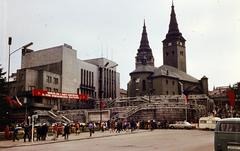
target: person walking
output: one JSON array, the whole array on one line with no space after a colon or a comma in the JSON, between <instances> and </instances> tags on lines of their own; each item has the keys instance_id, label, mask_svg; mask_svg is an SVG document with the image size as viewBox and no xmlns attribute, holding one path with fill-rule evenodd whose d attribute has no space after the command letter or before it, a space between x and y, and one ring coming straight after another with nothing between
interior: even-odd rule
<instances>
[{"instance_id":1,"label":"person walking","mask_svg":"<svg viewBox=\"0 0 240 151\"><path fill-rule=\"evenodd\" d=\"M58 134L58 125L57 124L53 124L53 136L52 140L55 140L53 141L57 140Z\"/></svg>"},{"instance_id":2,"label":"person walking","mask_svg":"<svg viewBox=\"0 0 240 151\"><path fill-rule=\"evenodd\" d=\"M65 124L64 131L64 136L65 140L68 140L70 132L70 125L68 123L66 126Z\"/></svg>"},{"instance_id":3,"label":"person walking","mask_svg":"<svg viewBox=\"0 0 240 151\"><path fill-rule=\"evenodd\" d=\"M80 125L81 124L77 123L75 124L76 134L77 135L81 134L80 133Z\"/></svg>"},{"instance_id":4,"label":"person walking","mask_svg":"<svg viewBox=\"0 0 240 151\"><path fill-rule=\"evenodd\" d=\"M90 135L91 138L92 134L93 132L94 134L94 126L93 122L89 122L88 127Z\"/></svg>"},{"instance_id":5,"label":"person walking","mask_svg":"<svg viewBox=\"0 0 240 151\"><path fill-rule=\"evenodd\" d=\"M18 135L18 131L19 129L17 124L13 129L13 142L15 142L15 140L19 140Z\"/></svg>"},{"instance_id":6,"label":"person walking","mask_svg":"<svg viewBox=\"0 0 240 151\"><path fill-rule=\"evenodd\" d=\"M29 143L31 141L30 130L30 126L28 125L24 125L23 129L24 127L24 134L23 139L24 137L24 142L26 142L26 138L28 138Z\"/></svg>"}]
</instances>

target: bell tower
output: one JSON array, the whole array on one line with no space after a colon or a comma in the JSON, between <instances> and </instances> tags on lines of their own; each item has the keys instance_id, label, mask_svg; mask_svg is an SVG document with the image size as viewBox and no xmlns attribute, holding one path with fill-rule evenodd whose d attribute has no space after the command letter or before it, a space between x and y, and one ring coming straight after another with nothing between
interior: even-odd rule
<instances>
[{"instance_id":1,"label":"bell tower","mask_svg":"<svg viewBox=\"0 0 240 151\"><path fill-rule=\"evenodd\" d=\"M163 63L164 65L168 65L176 68L184 72L187 72L186 63L186 59L185 40L178 28L178 25L175 12L173 3L172 2L171 10L170 21L168 33L166 34L166 38L162 41L163 43Z\"/></svg>"}]
</instances>

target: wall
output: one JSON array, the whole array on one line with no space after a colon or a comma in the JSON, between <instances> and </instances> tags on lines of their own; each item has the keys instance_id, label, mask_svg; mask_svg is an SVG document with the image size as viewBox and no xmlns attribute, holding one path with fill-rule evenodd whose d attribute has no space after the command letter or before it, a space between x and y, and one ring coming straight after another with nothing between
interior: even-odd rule
<instances>
[{"instance_id":1,"label":"wall","mask_svg":"<svg viewBox=\"0 0 240 151\"><path fill-rule=\"evenodd\" d=\"M61 62L62 58L62 46L58 46L56 47L50 48L37 51L33 52L27 53L26 54L22 56L21 68L28 68L32 67L45 65L54 63L59 62Z\"/></svg>"}]
</instances>

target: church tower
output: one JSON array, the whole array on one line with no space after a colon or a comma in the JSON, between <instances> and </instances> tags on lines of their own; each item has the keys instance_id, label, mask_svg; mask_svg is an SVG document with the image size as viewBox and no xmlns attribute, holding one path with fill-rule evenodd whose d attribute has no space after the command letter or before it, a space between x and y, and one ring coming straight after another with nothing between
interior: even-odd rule
<instances>
[{"instance_id":1,"label":"church tower","mask_svg":"<svg viewBox=\"0 0 240 151\"><path fill-rule=\"evenodd\" d=\"M137 55L135 58L136 59L135 63L136 65L136 69L138 66L147 65L154 66L154 58L152 54L152 51L149 45L147 34L145 22L145 21L144 19L144 24L143 28L142 35L140 43L140 46L138 50Z\"/></svg>"},{"instance_id":2,"label":"church tower","mask_svg":"<svg viewBox=\"0 0 240 151\"><path fill-rule=\"evenodd\" d=\"M164 65L168 65L176 68L181 71L186 72L187 71L186 66L186 58L185 41L186 41L183 37L181 32L179 31L175 13L174 9L174 5L172 4L171 8L171 12L169 28L167 35L166 33L166 38L162 41L163 43L163 63Z\"/></svg>"}]
</instances>

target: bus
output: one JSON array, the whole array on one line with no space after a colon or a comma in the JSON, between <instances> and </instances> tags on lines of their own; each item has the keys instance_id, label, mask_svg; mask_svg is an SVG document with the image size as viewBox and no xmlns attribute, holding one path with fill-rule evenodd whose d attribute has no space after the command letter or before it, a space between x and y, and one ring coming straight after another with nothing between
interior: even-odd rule
<instances>
[{"instance_id":1,"label":"bus","mask_svg":"<svg viewBox=\"0 0 240 151\"><path fill-rule=\"evenodd\" d=\"M214 130L216 126L217 121L221 119L222 118L210 116L208 117L201 117L199 120L199 129L203 129Z\"/></svg>"},{"instance_id":2,"label":"bus","mask_svg":"<svg viewBox=\"0 0 240 151\"><path fill-rule=\"evenodd\" d=\"M215 151L240 151L240 118L226 118L218 121L216 127L214 134L214 145Z\"/></svg>"}]
</instances>

